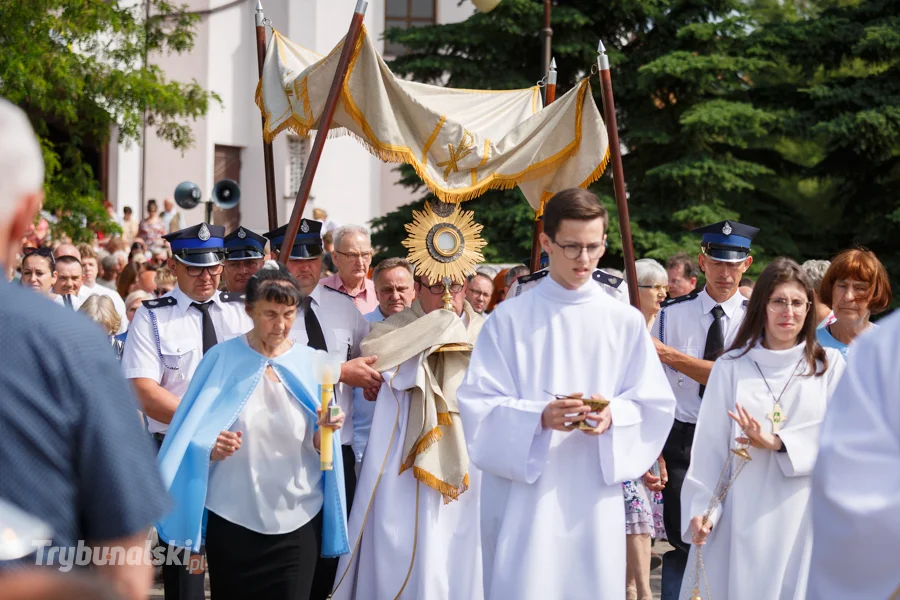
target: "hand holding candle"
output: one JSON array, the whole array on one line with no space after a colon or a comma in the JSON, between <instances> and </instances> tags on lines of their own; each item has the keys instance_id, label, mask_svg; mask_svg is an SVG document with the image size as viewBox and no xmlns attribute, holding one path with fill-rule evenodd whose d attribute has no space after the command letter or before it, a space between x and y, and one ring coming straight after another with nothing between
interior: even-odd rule
<instances>
[{"instance_id":1,"label":"hand holding candle","mask_svg":"<svg viewBox=\"0 0 900 600\"><path fill-rule=\"evenodd\" d=\"M334 402L334 386L339 380L341 369L341 361L339 356L332 356L325 352L317 352L316 371L320 386L320 398L318 442L319 442L321 471L332 470L334 461L333 432L342 426L344 417L342 411Z\"/></svg>"}]
</instances>

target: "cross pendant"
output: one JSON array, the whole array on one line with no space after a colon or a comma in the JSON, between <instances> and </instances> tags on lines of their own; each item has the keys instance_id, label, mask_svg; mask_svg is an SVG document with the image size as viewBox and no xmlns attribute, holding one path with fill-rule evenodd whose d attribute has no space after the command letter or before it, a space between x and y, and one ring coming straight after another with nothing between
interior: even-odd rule
<instances>
[{"instance_id":1,"label":"cross pendant","mask_svg":"<svg viewBox=\"0 0 900 600\"><path fill-rule=\"evenodd\" d=\"M787 417L780 405L780 403L776 403L771 413L767 414L767 418L772 422L773 433L777 433L781 428L782 424L787 420Z\"/></svg>"}]
</instances>

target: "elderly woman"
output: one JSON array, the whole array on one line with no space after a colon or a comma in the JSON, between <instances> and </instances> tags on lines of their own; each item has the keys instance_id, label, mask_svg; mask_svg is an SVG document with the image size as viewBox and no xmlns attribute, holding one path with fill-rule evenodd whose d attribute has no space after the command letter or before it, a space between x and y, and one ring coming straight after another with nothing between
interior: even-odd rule
<instances>
[{"instance_id":1,"label":"elderly woman","mask_svg":"<svg viewBox=\"0 0 900 600\"><path fill-rule=\"evenodd\" d=\"M627 481L623 483L626 520L626 599L631 600L653 600L650 584L651 538L665 538L665 532L662 520L662 491L665 481L664 464L660 463L662 474L649 473L644 480ZM640 259L635 264L642 312L649 329L655 319L668 292L668 274L664 267L653 259Z\"/></svg>"},{"instance_id":2,"label":"elderly woman","mask_svg":"<svg viewBox=\"0 0 900 600\"><path fill-rule=\"evenodd\" d=\"M318 353L304 345L295 345L289 336L301 299L299 285L283 266L271 261L249 280L246 290L246 310L255 324L249 334L216 345L205 354L174 416L159 455L160 468L176 507L156 525L162 541L198 552L205 536L212 597L218 600L256 598L269 600L308 599L318 556L333 557L348 552L342 462L336 461L332 470L320 470L319 388L313 367ZM340 437L337 431L332 440L334 455L340 456ZM328 425L337 430L343 422L342 413Z\"/></svg>"},{"instance_id":3,"label":"elderly woman","mask_svg":"<svg viewBox=\"0 0 900 600\"><path fill-rule=\"evenodd\" d=\"M48 248L32 248L24 248L24 256L20 266L21 276L20 283L25 287L29 288L49 298L54 298L53 287L57 279L57 274L52 250Z\"/></svg>"},{"instance_id":4,"label":"elderly woman","mask_svg":"<svg viewBox=\"0 0 900 600\"><path fill-rule=\"evenodd\" d=\"M864 248L856 248L843 251L836 256L821 282L821 301L831 307L836 320L817 331L818 342L824 347L838 349L845 359L850 346L857 336L873 326L870 320L871 315L883 312L890 304L892 297L889 279L885 268L874 253Z\"/></svg>"},{"instance_id":5,"label":"elderly woman","mask_svg":"<svg viewBox=\"0 0 900 600\"><path fill-rule=\"evenodd\" d=\"M81 306L78 311L100 325L107 335L110 344L116 352L118 359L121 360L125 342L116 336L121 324L121 319L111 299L106 296L94 295L87 298Z\"/></svg>"}]
</instances>

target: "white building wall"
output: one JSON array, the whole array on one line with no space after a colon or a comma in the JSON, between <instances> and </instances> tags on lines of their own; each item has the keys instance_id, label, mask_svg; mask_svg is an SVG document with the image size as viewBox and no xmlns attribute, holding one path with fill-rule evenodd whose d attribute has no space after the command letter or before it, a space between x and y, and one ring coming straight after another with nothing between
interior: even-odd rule
<instances>
[{"instance_id":1,"label":"white building wall","mask_svg":"<svg viewBox=\"0 0 900 600\"><path fill-rule=\"evenodd\" d=\"M205 118L191 123L195 146L181 154L150 131L145 145L131 150L111 146L110 172L115 205L119 213L127 203L140 215L141 163L144 148L147 153L145 199L171 197L177 184L186 180L198 183L207 199L214 183L215 149L216 144L241 147L241 224L261 233L268 231L260 114L254 99L258 78L255 35L255 0L248 1L202 17L197 27L194 49L186 55L152 57L150 61L164 69L169 80L186 81L197 80L204 88L215 92L221 99L221 105L213 104ZM364 224L417 197L396 183L399 177L394 165L382 164L350 137L327 140L304 216L310 216L314 207L321 207L339 224ZM275 28L297 43L325 54L346 34L357 0L264 0L265 13ZM276 194L279 206L279 225L287 223L294 201L289 188L287 133L283 133L273 142ZM370 0L365 24L379 51L383 51L385 0ZM470 2L458 7L458 0L438 0L437 18L442 24L466 19L474 11ZM231 0L187 0L190 9L204 11L228 5ZM201 206L185 213L185 226L197 224L205 217Z\"/></svg>"}]
</instances>

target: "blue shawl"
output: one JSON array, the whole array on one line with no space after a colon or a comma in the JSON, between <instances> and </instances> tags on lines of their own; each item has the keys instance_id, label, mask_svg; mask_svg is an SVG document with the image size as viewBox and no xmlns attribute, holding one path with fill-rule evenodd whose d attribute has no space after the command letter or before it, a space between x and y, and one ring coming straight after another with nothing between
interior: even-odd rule
<instances>
[{"instance_id":1,"label":"blue shawl","mask_svg":"<svg viewBox=\"0 0 900 600\"><path fill-rule=\"evenodd\" d=\"M210 456L214 443L221 431L229 429L239 415L269 365L311 418L315 419L320 400L313 368L315 351L305 346L296 346L284 354L270 360L250 348L244 337L240 337L218 344L208 351L199 364L175 413L158 456L162 478L174 501L174 509L156 523L160 538L173 545L198 551L205 536L206 520L205 506L209 476ZM324 499L323 506L322 557L335 557L349 552L344 481L339 430L335 432L333 438L335 462L333 471L323 471Z\"/></svg>"}]
</instances>

